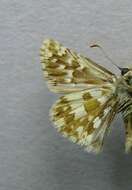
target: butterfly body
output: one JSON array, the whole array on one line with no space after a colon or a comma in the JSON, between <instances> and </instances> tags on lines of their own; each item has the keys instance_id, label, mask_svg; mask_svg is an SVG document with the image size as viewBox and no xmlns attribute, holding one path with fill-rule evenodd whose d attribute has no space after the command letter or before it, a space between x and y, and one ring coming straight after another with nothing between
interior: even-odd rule
<instances>
[{"instance_id":1,"label":"butterfly body","mask_svg":"<svg viewBox=\"0 0 132 190\"><path fill-rule=\"evenodd\" d=\"M68 137L72 141L84 147L87 151L98 152L102 149L104 138L114 117L118 112L122 112L124 120L127 133L126 144L126 151L130 150L132 146L132 121L131 123L132 117L132 71L129 69L124 69L120 77L115 76L115 75L103 67L97 64L90 59L76 53L67 48L63 47L60 43L54 40L45 40L40 51L42 67L45 76L48 80L48 85L51 91L63 94L57 102L53 106L50 113L50 116L55 125L57 129L63 136Z\"/></svg>"}]
</instances>

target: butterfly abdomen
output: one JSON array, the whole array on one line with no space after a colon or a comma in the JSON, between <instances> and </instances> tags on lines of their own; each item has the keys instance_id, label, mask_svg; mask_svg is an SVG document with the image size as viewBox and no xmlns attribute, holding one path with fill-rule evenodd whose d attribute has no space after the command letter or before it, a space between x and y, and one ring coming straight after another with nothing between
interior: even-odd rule
<instances>
[{"instance_id":1,"label":"butterfly abdomen","mask_svg":"<svg viewBox=\"0 0 132 190\"><path fill-rule=\"evenodd\" d=\"M126 131L126 141L125 146L126 152L130 152L128 151L132 150L132 111L131 113L127 115L128 116L124 118L125 127ZM131 112L132 110L132 105L131 107Z\"/></svg>"}]
</instances>

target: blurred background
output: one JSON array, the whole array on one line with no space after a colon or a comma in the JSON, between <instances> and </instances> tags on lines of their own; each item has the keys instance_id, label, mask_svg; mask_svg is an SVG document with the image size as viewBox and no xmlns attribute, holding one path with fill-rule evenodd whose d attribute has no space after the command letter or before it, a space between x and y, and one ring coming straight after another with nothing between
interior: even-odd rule
<instances>
[{"instance_id":1,"label":"blurred background","mask_svg":"<svg viewBox=\"0 0 132 190\"><path fill-rule=\"evenodd\" d=\"M20 1L16 0L0 0L0 108L0 173L0 190L88 190L131 190L132 182L132 154L125 155L124 150L124 145L125 141L123 121L120 115L117 116L111 126L111 131L105 141L104 149L102 153L98 155L94 155L84 152L82 148L61 137L51 125L48 114L51 106L59 96L49 92L43 77L39 59L39 50L43 40L48 37L51 37L58 40L66 46L75 50L91 58L98 63L104 66L119 75L119 71L113 66L109 62L102 54L99 49L90 49L89 46L92 42L100 44L115 62L120 66L130 66L132 57L132 0L120 0L116 1L112 0L82 0L66 0L27 0Z\"/></svg>"}]
</instances>

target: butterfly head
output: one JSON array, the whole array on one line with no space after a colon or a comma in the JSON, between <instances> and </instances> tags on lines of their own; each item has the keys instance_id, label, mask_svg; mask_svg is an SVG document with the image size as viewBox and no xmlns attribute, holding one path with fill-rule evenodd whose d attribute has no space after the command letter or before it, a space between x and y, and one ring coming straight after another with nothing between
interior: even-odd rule
<instances>
[{"instance_id":1,"label":"butterfly head","mask_svg":"<svg viewBox=\"0 0 132 190\"><path fill-rule=\"evenodd\" d=\"M126 85L130 88L132 88L132 69L128 68L122 68L121 71L122 78L123 78Z\"/></svg>"}]
</instances>

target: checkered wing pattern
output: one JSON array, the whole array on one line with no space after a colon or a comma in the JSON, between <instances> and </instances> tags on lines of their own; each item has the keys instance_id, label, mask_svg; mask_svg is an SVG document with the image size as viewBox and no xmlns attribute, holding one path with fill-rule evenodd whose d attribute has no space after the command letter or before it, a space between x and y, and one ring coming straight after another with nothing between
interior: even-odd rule
<instances>
[{"instance_id":1,"label":"checkered wing pattern","mask_svg":"<svg viewBox=\"0 0 132 190\"><path fill-rule=\"evenodd\" d=\"M64 136L69 138L72 141L78 144L83 146L87 151L96 152L100 152L107 129L116 113L118 101L114 95L115 89L115 84L116 78L113 74L102 67L93 62L93 61L66 48L56 41L52 40L45 40L40 51L42 67L45 77L47 78L49 87L52 91L64 94L53 106L50 112L50 115L53 122L58 131Z\"/></svg>"},{"instance_id":2,"label":"checkered wing pattern","mask_svg":"<svg viewBox=\"0 0 132 190\"><path fill-rule=\"evenodd\" d=\"M78 91L84 89L93 87L106 85L107 86L113 86L114 81L116 80L116 76L101 66L98 65L88 58L76 53L69 49L62 46L59 42L52 40L49 39L44 41L40 51L40 55L44 76L47 78L49 87L52 91L60 93L66 93Z\"/></svg>"}]
</instances>

